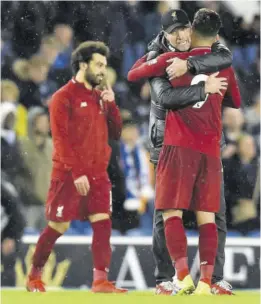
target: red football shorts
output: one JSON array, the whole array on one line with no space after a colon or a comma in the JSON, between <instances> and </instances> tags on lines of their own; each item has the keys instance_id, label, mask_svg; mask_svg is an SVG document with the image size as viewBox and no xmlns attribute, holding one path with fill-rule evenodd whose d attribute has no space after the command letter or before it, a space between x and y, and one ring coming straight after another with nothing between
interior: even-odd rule
<instances>
[{"instance_id":1,"label":"red football shorts","mask_svg":"<svg viewBox=\"0 0 261 304\"><path fill-rule=\"evenodd\" d=\"M155 208L164 210L169 209L180 209L196 211L217 212L219 211L220 199L220 193L222 168L220 159L187 148L176 146L163 146L158 163L156 177L156 193Z\"/></svg>"},{"instance_id":2,"label":"red football shorts","mask_svg":"<svg viewBox=\"0 0 261 304\"><path fill-rule=\"evenodd\" d=\"M78 193L74 184L74 181L70 172L68 172L64 179L52 179L47 199L46 208L46 218L51 221L58 222L65 222L75 220L79 220L83 221L88 220L88 216L93 214L102 213L111 214L111 184L106 172L103 177L96 178L94 179L89 177L90 189L87 196L82 196Z\"/></svg>"}]
</instances>

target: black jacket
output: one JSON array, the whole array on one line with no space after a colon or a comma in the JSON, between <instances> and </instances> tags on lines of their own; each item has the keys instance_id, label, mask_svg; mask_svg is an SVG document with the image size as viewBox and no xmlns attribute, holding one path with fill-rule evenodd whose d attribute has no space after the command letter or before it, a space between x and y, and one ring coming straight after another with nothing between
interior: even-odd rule
<instances>
[{"instance_id":1,"label":"black jacket","mask_svg":"<svg viewBox=\"0 0 261 304\"><path fill-rule=\"evenodd\" d=\"M201 100L205 100L204 82L191 86L173 88L167 79L159 77L149 79L151 90L151 105L149 131L150 153L151 162L157 164L164 137L165 121L166 113L167 109L178 109L192 105ZM213 73L219 70L227 68L232 65L232 55L228 48L218 42L215 42L212 47L212 53L201 56L193 56L188 59L188 65L190 73L194 74L205 73ZM150 60L165 52L176 51L168 42L164 36L162 31L148 46L149 53L146 60ZM164 105L161 99L161 95L163 91L165 96L167 92L168 99L164 97ZM221 146L225 146L225 142L222 136L222 141Z\"/></svg>"}]
</instances>

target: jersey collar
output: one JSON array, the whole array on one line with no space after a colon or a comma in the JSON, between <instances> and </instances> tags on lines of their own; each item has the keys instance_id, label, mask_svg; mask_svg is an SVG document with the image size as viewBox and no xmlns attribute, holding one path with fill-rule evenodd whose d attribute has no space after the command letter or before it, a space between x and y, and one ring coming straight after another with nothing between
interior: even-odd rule
<instances>
[{"instance_id":1,"label":"jersey collar","mask_svg":"<svg viewBox=\"0 0 261 304\"><path fill-rule=\"evenodd\" d=\"M92 88L94 89L89 89L85 87L83 83L78 82L75 78L76 77L72 77L71 81L73 84L78 86L82 88L91 93L96 89Z\"/></svg>"}]
</instances>

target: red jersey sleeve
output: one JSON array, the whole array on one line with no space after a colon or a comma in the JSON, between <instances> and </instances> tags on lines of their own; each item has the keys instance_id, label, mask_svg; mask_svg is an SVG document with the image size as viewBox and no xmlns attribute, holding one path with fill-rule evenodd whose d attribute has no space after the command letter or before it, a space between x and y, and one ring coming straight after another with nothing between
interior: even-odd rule
<instances>
[{"instance_id":1,"label":"red jersey sleeve","mask_svg":"<svg viewBox=\"0 0 261 304\"><path fill-rule=\"evenodd\" d=\"M69 123L69 114L70 108L69 110L70 105L69 98L66 93L60 91L53 96L50 105L50 119L52 135L53 139L54 147L56 151L59 156L60 160L65 166L65 168L72 169L72 173L74 178L75 179L83 175L82 168L76 153L73 148L69 141L68 127Z\"/></svg>"},{"instance_id":2,"label":"red jersey sleeve","mask_svg":"<svg viewBox=\"0 0 261 304\"><path fill-rule=\"evenodd\" d=\"M166 68L172 63L168 62L169 59L177 57L181 59L187 59L188 55L188 53L186 53L168 52L148 61L146 61L146 57L147 55L144 56L135 63L131 69L128 74L128 81L134 82L142 79L145 78L155 77L164 75L165 73Z\"/></svg>"},{"instance_id":3,"label":"red jersey sleeve","mask_svg":"<svg viewBox=\"0 0 261 304\"><path fill-rule=\"evenodd\" d=\"M130 71L134 70L139 67L144 63L147 61L147 54L143 56L135 62L133 66L132 66Z\"/></svg>"},{"instance_id":4,"label":"red jersey sleeve","mask_svg":"<svg viewBox=\"0 0 261 304\"><path fill-rule=\"evenodd\" d=\"M232 68L229 68L229 79L227 91L227 95L231 98L225 100L228 101L229 99L229 102L227 102L223 105L228 106L234 108L240 108L241 104L241 97L238 85L234 71Z\"/></svg>"},{"instance_id":5,"label":"red jersey sleeve","mask_svg":"<svg viewBox=\"0 0 261 304\"><path fill-rule=\"evenodd\" d=\"M106 111L108 127L109 138L116 140L117 140L120 138L122 129L122 120L119 109L115 102L106 102Z\"/></svg>"}]
</instances>

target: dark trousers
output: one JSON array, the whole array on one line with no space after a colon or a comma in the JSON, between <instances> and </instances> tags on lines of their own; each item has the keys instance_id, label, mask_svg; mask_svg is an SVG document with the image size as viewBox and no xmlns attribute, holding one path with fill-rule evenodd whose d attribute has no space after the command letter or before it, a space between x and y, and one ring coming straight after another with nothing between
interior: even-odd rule
<instances>
[{"instance_id":1,"label":"dark trousers","mask_svg":"<svg viewBox=\"0 0 261 304\"><path fill-rule=\"evenodd\" d=\"M2 253L2 262L1 260L2 268L3 268L1 274L1 286L3 286L14 287L16 282L15 267L16 260L17 256L17 251L5 256Z\"/></svg>"},{"instance_id":2,"label":"dark trousers","mask_svg":"<svg viewBox=\"0 0 261 304\"><path fill-rule=\"evenodd\" d=\"M152 249L155 262L156 266L155 273L156 282L157 284L163 281L172 281L172 279L175 274L175 270L173 266L167 249L166 244L164 229L164 223L162 215L162 211L156 209L154 213L153 230L153 244ZM223 279L223 269L225 261L225 246L227 229L226 226L226 205L224 193L224 181L222 175L221 192L220 211L216 215L216 221L218 232L218 250L216 258L214 271L212 279L212 284Z\"/></svg>"}]
</instances>

